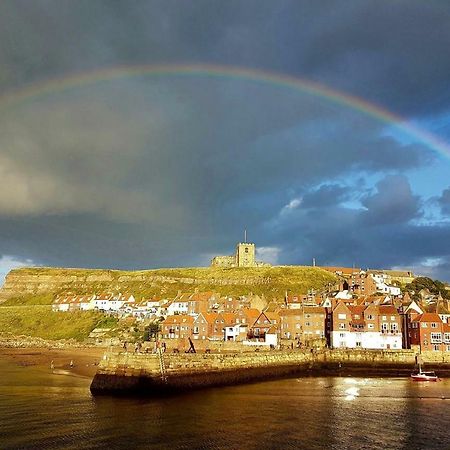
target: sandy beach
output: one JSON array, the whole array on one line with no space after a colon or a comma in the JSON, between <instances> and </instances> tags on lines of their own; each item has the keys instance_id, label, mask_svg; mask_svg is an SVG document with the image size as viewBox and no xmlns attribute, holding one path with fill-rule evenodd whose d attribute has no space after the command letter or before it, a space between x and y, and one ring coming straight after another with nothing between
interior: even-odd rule
<instances>
[{"instance_id":1,"label":"sandy beach","mask_svg":"<svg viewBox=\"0 0 450 450\"><path fill-rule=\"evenodd\" d=\"M8 359L18 365L23 366L35 366L43 368L47 368L57 374L68 375L73 375L92 378L96 372L98 364L107 348L102 347L76 348L59 349L37 348L10 348L0 347L0 358ZM71 361L74 363L71 368Z\"/></svg>"}]
</instances>

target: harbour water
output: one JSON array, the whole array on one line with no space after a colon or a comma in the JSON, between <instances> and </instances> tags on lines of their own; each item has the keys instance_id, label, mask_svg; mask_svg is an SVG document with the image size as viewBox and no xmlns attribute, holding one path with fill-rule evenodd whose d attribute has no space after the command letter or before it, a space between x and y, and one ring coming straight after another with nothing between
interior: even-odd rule
<instances>
[{"instance_id":1,"label":"harbour water","mask_svg":"<svg viewBox=\"0 0 450 450\"><path fill-rule=\"evenodd\" d=\"M449 449L450 379L434 383L416 383L404 378L346 378L330 377L289 379L199 391L171 398L155 399L92 397L89 391L90 379L62 373L54 374L48 369L33 367L23 367L0 358L0 449L276 449Z\"/></svg>"}]
</instances>

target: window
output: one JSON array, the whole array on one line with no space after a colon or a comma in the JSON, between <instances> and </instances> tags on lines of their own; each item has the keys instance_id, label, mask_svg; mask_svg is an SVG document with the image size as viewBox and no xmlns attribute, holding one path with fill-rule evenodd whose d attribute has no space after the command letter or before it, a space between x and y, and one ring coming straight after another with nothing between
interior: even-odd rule
<instances>
[{"instance_id":1,"label":"window","mask_svg":"<svg viewBox=\"0 0 450 450\"><path fill-rule=\"evenodd\" d=\"M431 343L441 343L442 341L442 334L440 333L432 332L431 335Z\"/></svg>"},{"instance_id":2,"label":"window","mask_svg":"<svg viewBox=\"0 0 450 450\"><path fill-rule=\"evenodd\" d=\"M357 347L361 348L362 346L360 341L359 341L357 342L356 343L356 347Z\"/></svg>"},{"instance_id":3,"label":"window","mask_svg":"<svg viewBox=\"0 0 450 450\"><path fill-rule=\"evenodd\" d=\"M431 323L431 328L437 328L437 323Z\"/></svg>"},{"instance_id":4,"label":"window","mask_svg":"<svg viewBox=\"0 0 450 450\"><path fill-rule=\"evenodd\" d=\"M342 319L340 320L346 319L346 314L338 314L338 319Z\"/></svg>"},{"instance_id":5,"label":"window","mask_svg":"<svg viewBox=\"0 0 450 450\"><path fill-rule=\"evenodd\" d=\"M434 344L433 347L433 351L440 351L440 344Z\"/></svg>"},{"instance_id":6,"label":"window","mask_svg":"<svg viewBox=\"0 0 450 450\"><path fill-rule=\"evenodd\" d=\"M296 329L300 329L301 327L299 323L298 322L295 326Z\"/></svg>"},{"instance_id":7,"label":"window","mask_svg":"<svg viewBox=\"0 0 450 450\"><path fill-rule=\"evenodd\" d=\"M382 316L382 320L384 321L387 320L387 316Z\"/></svg>"},{"instance_id":8,"label":"window","mask_svg":"<svg viewBox=\"0 0 450 450\"><path fill-rule=\"evenodd\" d=\"M355 319L360 319L360 315L356 314L354 316Z\"/></svg>"},{"instance_id":9,"label":"window","mask_svg":"<svg viewBox=\"0 0 450 450\"><path fill-rule=\"evenodd\" d=\"M374 329L374 324L368 324L368 329Z\"/></svg>"},{"instance_id":10,"label":"window","mask_svg":"<svg viewBox=\"0 0 450 450\"><path fill-rule=\"evenodd\" d=\"M446 343L450 342L450 334L449 332L445 332L447 333L444 333L444 340Z\"/></svg>"},{"instance_id":11,"label":"window","mask_svg":"<svg viewBox=\"0 0 450 450\"><path fill-rule=\"evenodd\" d=\"M394 332L398 331L398 324L396 323L391 323L391 331Z\"/></svg>"},{"instance_id":12,"label":"window","mask_svg":"<svg viewBox=\"0 0 450 450\"><path fill-rule=\"evenodd\" d=\"M310 314L306 314L305 317L306 318L308 319L312 316Z\"/></svg>"},{"instance_id":13,"label":"window","mask_svg":"<svg viewBox=\"0 0 450 450\"><path fill-rule=\"evenodd\" d=\"M346 327L345 323L340 323L339 326L340 329L346 329Z\"/></svg>"},{"instance_id":14,"label":"window","mask_svg":"<svg viewBox=\"0 0 450 450\"><path fill-rule=\"evenodd\" d=\"M425 322L421 324L422 328L427 328L427 322L426 324Z\"/></svg>"},{"instance_id":15,"label":"window","mask_svg":"<svg viewBox=\"0 0 450 450\"><path fill-rule=\"evenodd\" d=\"M248 247L245 247L245 253L249 253L249 251Z\"/></svg>"},{"instance_id":16,"label":"window","mask_svg":"<svg viewBox=\"0 0 450 450\"><path fill-rule=\"evenodd\" d=\"M340 338L344 338L345 334L344 333L340 333Z\"/></svg>"},{"instance_id":17,"label":"window","mask_svg":"<svg viewBox=\"0 0 450 450\"><path fill-rule=\"evenodd\" d=\"M388 324L386 323L382 323L381 327L382 331L387 331L388 329Z\"/></svg>"},{"instance_id":18,"label":"window","mask_svg":"<svg viewBox=\"0 0 450 450\"><path fill-rule=\"evenodd\" d=\"M395 321L395 316L392 316L390 317L391 321Z\"/></svg>"},{"instance_id":19,"label":"window","mask_svg":"<svg viewBox=\"0 0 450 450\"><path fill-rule=\"evenodd\" d=\"M311 323L310 322L306 322L305 325L306 326L311 326Z\"/></svg>"},{"instance_id":20,"label":"window","mask_svg":"<svg viewBox=\"0 0 450 450\"><path fill-rule=\"evenodd\" d=\"M368 320L373 320L373 315L371 314L370 313L367 317Z\"/></svg>"}]
</instances>

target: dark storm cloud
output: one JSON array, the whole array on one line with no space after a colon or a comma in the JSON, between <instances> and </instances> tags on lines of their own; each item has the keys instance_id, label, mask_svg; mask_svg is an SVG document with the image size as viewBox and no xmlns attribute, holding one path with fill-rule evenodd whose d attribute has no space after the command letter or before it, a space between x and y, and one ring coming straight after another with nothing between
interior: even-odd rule
<instances>
[{"instance_id":1,"label":"dark storm cloud","mask_svg":"<svg viewBox=\"0 0 450 450\"><path fill-rule=\"evenodd\" d=\"M396 267L415 268L423 273L449 281L449 273L445 271L444 261L450 261L450 228L449 224L433 225L419 225L413 221L396 222L395 216L392 222L374 223L367 227L365 209L353 209L340 206L319 210L304 210L300 207L289 216L285 215L279 223L270 245L278 247L285 256L287 264L309 264L314 257L319 265L342 265L351 267L353 265L364 268Z\"/></svg>"},{"instance_id":2,"label":"dark storm cloud","mask_svg":"<svg viewBox=\"0 0 450 450\"><path fill-rule=\"evenodd\" d=\"M320 208L337 205L347 198L348 198L350 189L349 187L336 184L332 184L328 185L323 185L316 189L307 193L302 197L301 206L305 208Z\"/></svg>"},{"instance_id":3,"label":"dark storm cloud","mask_svg":"<svg viewBox=\"0 0 450 450\"><path fill-rule=\"evenodd\" d=\"M446 188L442 193L442 194L437 200L443 214L446 215L450 216L450 188Z\"/></svg>"},{"instance_id":4,"label":"dark storm cloud","mask_svg":"<svg viewBox=\"0 0 450 450\"><path fill-rule=\"evenodd\" d=\"M436 242L449 236L446 227L420 227L411 220L420 217L421 199L412 192L405 174L434 162L435 155L421 143L402 143L387 134L385 126L359 112L281 87L230 79L137 77L127 80L99 83L13 105L0 105L0 254L44 264L125 268L205 264L214 253L228 253L244 227L251 229L252 239L265 246L266 254L279 255L280 262L305 263L313 256L329 263L381 265L422 264L425 258L448 258L450 250ZM119 2L84 0L33 1L0 1L0 92L42 80L118 65L170 63L213 63L258 68L308 78L382 104L389 109L412 117L419 112L437 112L448 107L448 80L449 4L422 0L321 2L273 1L147 1ZM356 180L388 174L371 193ZM341 202L361 198L362 208L344 208Z\"/></svg>"},{"instance_id":5,"label":"dark storm cloud","mask_svg":"<svg viewBox=\"0 0 450 450\"><path fill-rule=\"evenodd\" d=\"M387 137L376 138L381 125L347 110L334 119L334 111L314 98L264 86L256 87L242 81L188 80L125 81L71 91L0 111L0 170L4 184L0 194L2 253L48 264L64 265L138 267L205 263L214 252L229 252L230 243L239 238L244 227L251 229L253 238L265 242L261 224L273 217L294 195L303 193L306 204L326 206L346 198L349 187L328 182L334 177L386 171L419 167L431 160L430 152L422 146L405 146ZM310 185L321 184L321 188L309 190Z\"/></svg>"},{"instance_id":6,"label":"dark storm cloud","mask_svg":"<svg viewBox=\"0 0 450 450\"><path fill-rule=\"evenodd\" d=\"M450 5L443 1L400 0L395 2L374 0L362 2L358 0L314 2L298 1L221 1L201 0L193 2L165 1L146 1L120 2L81 0L35 1L12 0L0 2L0 81L6 86L102 66L166 62L208 62L264 68L310 78L383 104L388 108L409 115L426 110L435 111L437 106L446 107L449 92L448 77L450 62L447 53L450 36Z\"/></svg>"},{"instance_id":7,"label":"dark storm cloud","mask_svg":"<svg viewBox=\"0 0 450 450\"><path fill-rule=\"evenodd\" d=\"M309 185L357 170L361 173L416 168L430 161L432 153L421 145L403 145L390 138L378 137L380 124L345 110L336 118L333 111L313 98L263 86L255 87L246 82L226 82L204 79L196 79L139 82L127 81L82 89L3 111L0 126L0 162L5 186L0 195L2 213L14 215L69 213L90 213L127 222L155 220L192 226L209 212L213 218L215 208L226 209L246 200L263 203L269 194L273 196L290 189L303 190ZM156 216L148 212L159 211Z\"/></svg>"},{"instance_id":8,"label":"dark storm cloud","mask_svg":"<svg viewBox=\"0 0 450 450\"><path fill-rule=\"evenodd\" d=\"M391 175L377 183L377 192L372 195L368 195L362 198L361 203L366 209L363 215L364 224L371 225L387 223L390 224L407 222L414 218L418 217L420 213L420 205L419 196L413 194L407 178L401 175Z\"/></svg>"}]
</instances>

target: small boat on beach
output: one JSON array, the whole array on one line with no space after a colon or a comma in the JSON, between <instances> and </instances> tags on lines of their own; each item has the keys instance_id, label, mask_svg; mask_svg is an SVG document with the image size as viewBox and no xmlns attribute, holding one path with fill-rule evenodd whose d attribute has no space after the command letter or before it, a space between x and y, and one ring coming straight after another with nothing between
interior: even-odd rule
<instances>
[{"instance_id":1,"label":"small boat on beach","mask_svg":"<svg viewBox=\"0 0 450 450\"><path fill-rule=\"evenodd\" d=\"M434 382L438 381L438 378L434 371L423 371L422 368L423 361L421 355L417 354L415 360L416 358L416 368L411 374L411 380L414 381L434 381Z\"/></svg>"},{"instance_id":2,"label":"small boat on beach","mask_svg":"<svg viewBox=\"0 0 450 450\"><path fill-rule=\"evenodd\" d=\"M438 378L434 371L430 371L424 372L421 370L417 371L419 372L412 372L411 377L412 381L434 381L434 382L438 381Z\"/></svg>"}]
</instances>

